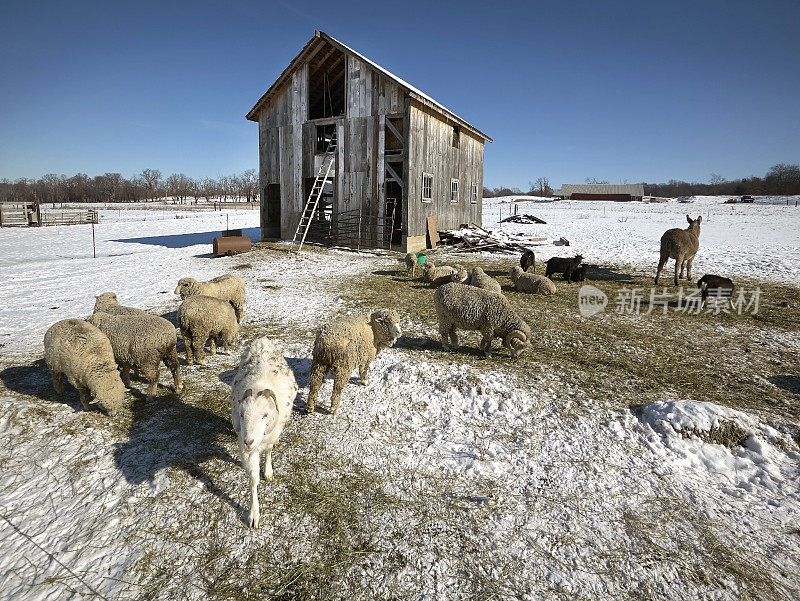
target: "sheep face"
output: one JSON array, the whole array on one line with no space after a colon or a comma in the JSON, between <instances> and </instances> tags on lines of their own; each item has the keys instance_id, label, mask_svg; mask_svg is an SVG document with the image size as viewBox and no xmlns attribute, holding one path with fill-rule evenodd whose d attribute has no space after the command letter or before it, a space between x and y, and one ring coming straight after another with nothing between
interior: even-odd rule
<instances>
[{"instance_id":1,"label":"sheep face","mask_svg":"<svg viewBox=\"0 0 800 601\"><path fill-rule=\"evenodd\" d=\"M515 330L506 335L503 344L510 352L513 359L517 359L523 350L524 350L530 345L529 338L526 333L520 330Z\"/></svg>"},{"instance_id":2,"label":"sheep face","mask_svg":"<svg viewBox=\"0 0 800 601\"><path fill-rule=\"evenodd\" d=\"M394 310L381 309L373 312L370 316L370 321L377 340L380 340L390 347L402 334L402 330L400 326L400 317L398 312Z\"/></svg>"},{"instance_id":3,"label":"sheep face","mask_svg":"<svg viewBox=\"0 0 800 601\"><path fill-rule=\"evenodd\" d=\"M173 294L179 294L184 301L187 297L196 293L195 290L197 281L191 278L181 278Z\"/></svg>"},{"instance_id":4,"label":"sheep face","mask_svg":"<svg viewBox=\"0 0 800 601\"><path fill-rule=\"evenodd\" d=\"M249 453L258 449L267 434L273 430L278 422L279 415L276 396L272 390L268 389L261 390L254 394L252 389L247 389L235 408L233 412L233 424L238 436L240 448L243 453Z\"/></svg>"},{"instance_id":5,"label":"sheep face","mask_svg":"<svg viewBox=\"0 0 800 601\"><path fill-rule=\"evenodd\" d=\"M119 305L117 298L116 294L112 292L106 292L95 297L96 301L95 306Z\"/></svg>"}]
</instances>

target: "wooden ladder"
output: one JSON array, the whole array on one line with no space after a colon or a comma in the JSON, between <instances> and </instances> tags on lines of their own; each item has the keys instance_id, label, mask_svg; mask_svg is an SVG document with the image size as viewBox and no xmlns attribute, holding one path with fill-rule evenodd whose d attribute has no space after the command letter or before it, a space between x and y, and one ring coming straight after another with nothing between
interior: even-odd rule
<instances>
[{"instance_id":1,"label":"wooden ladder","mask_svg":"<svg viewBox=\"0 0 800 601\"><path fill-rule=\"evenodd\" d=\"M305 241L324 189L324 185L332 181L329 177L332 168L335 162L336 140L336 134L335 129L329 141L318 172L304 208L291 244L289 251L290 253L295 252L299 253ZM297 250L293 251L296 244ZM299 244L296 242L300 240Z\"/></svg>"}]
</instances>

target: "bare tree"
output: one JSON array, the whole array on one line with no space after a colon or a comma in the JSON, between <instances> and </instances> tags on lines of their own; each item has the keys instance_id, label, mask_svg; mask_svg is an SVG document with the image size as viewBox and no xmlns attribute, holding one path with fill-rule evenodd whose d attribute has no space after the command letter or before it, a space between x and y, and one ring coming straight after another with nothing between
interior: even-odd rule
<instances>
[{"instance_id":1,"label":"bare tree","mask_svg":"<svg viewBox=\"0 0 800 601\"><path fill-rule=\"evenodd\" d=\"M149 198L156 199L156 194L160 187L162 182L162 174L160 170L156 169L143 169L140 175L141 179L144 181L148 194L145 198L146 201Z\"/></svg>"},{"instance_id":2,"label":"bare tree","mask_svg":"<svg viewBox=\"0 0 800 601\"><path fill-rule=\"evenodd\" d=\"M585 183L590 184L609 184L609 181L605 180L599 180L596 178L592 177L589 177L585 178Z\"/></svg>"}]
</instances>

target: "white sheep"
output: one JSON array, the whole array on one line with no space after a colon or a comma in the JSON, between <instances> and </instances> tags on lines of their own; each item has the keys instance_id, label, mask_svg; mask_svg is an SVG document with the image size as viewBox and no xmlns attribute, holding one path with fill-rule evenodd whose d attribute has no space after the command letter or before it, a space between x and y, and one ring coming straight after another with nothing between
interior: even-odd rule
<instances>
[{"instance_id":1,"label":"white sheep","mask_svg":"<svg viewBox=\"0 0 800 601\"><path fill-rule=\"evenodd\" d=\"M416 266L418 262L416 254L412 252L408 252L404 258L406 269L406 273L408 277L415 277Z\"/></svg>"},{"instance_id":2,"label":"white sheep","mask_svg":"<svg viewBox=\"0 0 800 601\"><path fill-rule=\"evenodd\" d=\"M121 406L125 389L117 369L110 341L103 332L91 324L81 319L67 319L56 323L47 330L44 337L45 362L50 370L54 388L59 394L63 394L63 379L65 375L70 383L78 390L82 406L88 410L90 401L94 400L110 415L114 415Z\"/></svg>"},{"instance_id":3,"label":"white sheep","mask_svg":"<svg viewBox=\"0 0 800 601\"><path fill-rule=\"evenodd\" d=\"M220 343L226 351L234 344L238 335L239 328L233 308L229 302L216 298L200 295L187 297L178 309L178 318L179 326L185 345L187 361L190 365L196 362L201 365L205 365L204 347L207 340L211 340L210 349L212 354L216 354L216 340L220 338Z\"/></svg>"},{"instance_id":4,"label":"white sheep","mask_svg":"<svg viewBox=\"0 0 800 601\"><path fill-rule=\"evenodd\" d=\"M490 349L493 338L498 337L503 340L503 345L510 350L512 357L516 358L530 343L531 333L530 328L523 319L519 317L507 299L502 295L479 288L455 283L450 283L440 287L434 294L434 301L439 323L439 330L444 351L449 349L448 339L456 348L458 344L457 329L480 331L483 336L480 347L487 357L490 356Z\"/></svg>"},{"instance_id":5,"label":"white sheep","mask_svg":"<svg viewBox=\"0 0 800 601\"><path fill-rule=\"evenodd\" d=\"M362 384L368 385L368 370L371 363L382 350L393 345L402 333L399 314L395 310L380 309L372 313L340 319L324 326L317 335L314 346L307 406L307 413L313 413L319 389L326 374L333 372L334 382L331 400L331 413L335 413L340 402L342 390L354 369L358 368Z\"/></svg>"},{"instance_id":6,"label":"white sheep","mask_svg":"<svg viewBox=\"0 0 800 601\"><path fill-rule=\"evenodd\" d=\"M257 493L261 453L266 452L263 476L268 482L273 479L271 454L289 417L298 388L294 376L281 352L266 336L253 341L242 354L239 367L233 382L231 392L231 417L234 429L237 434L242 464L249 477L250 495L249 528L259 528L260 512Z\"/></svg>"},{"instance_id":7,"label":"white sheep","mask_svg":"<svg viewBox=\"0 0 800 601\"><path fill-rule=\"evenodd\" d=\"M201 295L220 299L229 302L235 311L237 322L241 323L245 301L245 281L240 277L233 274L226 274L208 281L200 282L192 278L184 278L180 279L174 293L180 295L183 300L196 295Z\"/></svg>"},{"instance_id":8,"label":"white sheep","mask_svg":"<svg viewBox=\"0 0 800 601\"><path fill-rule=\"evenodd\" d=\"M475 287L496 293L502 293L501 284L491 277L487 275L481 267L474 267L471 274L470 285Z\"/></svg>"},{"instance_id":9,"label":"white sheep","mask_svg":"<svg viewBox=\"0 0 800 601\"><path fill-rule=\"evenodd\" d=\"M469 285L471 282L471 274L462 266L456 266L455 270L450 279L450 281L463 284Z\"/></svg>"},{"instance_id":10,"label":"white sheep","mask_svg":"<svg viewBox=\"0 0 800 601\"><path fill-rule=\"evenodd\" d=\"M154 400L159 378L159 366L162 361L172 373L175 392L180 393L183 387L181 379L179 362L176 349L177 339L175 327L166 319L153 315L113 315L102 312L97 312L85 320L99 328L110 340L116 362L121 370L122 381L127 387L131 386L129 373L131 368L140 372L148 382L147 401Z\"/></svg>"},{"instance_id":11,"label":"white sheep","mask_svg":"<svg viewBox=\"0 0 800 601\"><path fill-rule=\"evenodd\" d=\"M145 311L135 308L120 305L114 292L107 292L95 297L96 301L93 311L95 313L102 312L114 315L148 315Z\"/></svg>"},{"instance_id":12,"label":"white sheep","mask_svg":"<svg viewBox=\"0 0 800 601\"><path fill-rule=\"evenodd\" d=\"M520 266L514 266L511 271L510 276L512 281L519 292L534 294L550 295L556 293L556 286L554 282L547 277L533 273L524 272Z\"/></svg>"},{"instance_id":13,"label":"white sheep","mask_svg":"<svg viewBox=\"0 0 800 601\"><path fill-rule=\"evenodd\" d=\"M436 267L433 261L428 260L423 265L423 280L436 286L440 286L451 281L451 277L456 273L456 269L450 266L446 266Z\"/></svg>"}]
</instances>

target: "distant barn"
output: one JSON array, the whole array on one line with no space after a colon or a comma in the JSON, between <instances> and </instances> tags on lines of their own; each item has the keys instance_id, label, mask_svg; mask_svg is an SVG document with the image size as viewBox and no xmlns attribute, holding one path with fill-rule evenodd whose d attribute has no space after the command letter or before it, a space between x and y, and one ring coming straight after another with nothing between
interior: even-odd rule
<instances>
[{"instance_id":1,"label":"distant barn","mask_svg":"<svg viewBox=\"0 0 800 601\"><path fill-rule=\"evenodd\" d=\"M246 118L259 123L259 142L262 239L294 237L299 224L311 240L404 250L425 249L430 217L436 216L439 229L448 229L471 223L481 225L484 145L490 138L424 93L323 32L318 31L249 112Z\"/></svg>"},{"instance_id":2,"label":"distant barn","mask_svg":"<svg viewBox=\"0 0 800 601\"><path fill-rule=\"evenodd\" d=\"M580 200L600 200L623 201L642 201L644 194L643 184L563 184L561 190L555 192L555 196L563 199Z\"/></svg>"}]
</instances>

